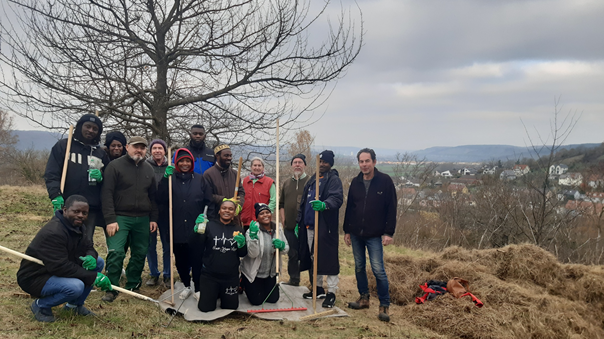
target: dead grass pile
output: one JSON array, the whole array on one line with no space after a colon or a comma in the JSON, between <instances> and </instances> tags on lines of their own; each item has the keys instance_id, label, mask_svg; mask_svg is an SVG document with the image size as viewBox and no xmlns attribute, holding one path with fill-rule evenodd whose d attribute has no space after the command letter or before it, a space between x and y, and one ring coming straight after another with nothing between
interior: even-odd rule
<instances>
[{"instance_id":1,"label":"dead grass pile","mask_svg":"<svg viewBox=\"0 0 604 339\"><path fill-rule=\"evenodd\" d=\"M386 269L389 277L392 302L403 306L401 316L418 326L426 328L446 336L468 338L604 338L604 270L599 266L560 264L552 254L536 246L526 244L486 250L469 250L453 247L426 259L391 254L385 257ZM484 304L483 308L476 308L469 298L455 299L450 295L445 295L422 305L416 305L413 299L423 293L418 286L431 279L446 281L454 277L461 277L470 281L470 289ZM374 276L369 272L371 290L376 291Z\"/></svg>"}]
</instances>

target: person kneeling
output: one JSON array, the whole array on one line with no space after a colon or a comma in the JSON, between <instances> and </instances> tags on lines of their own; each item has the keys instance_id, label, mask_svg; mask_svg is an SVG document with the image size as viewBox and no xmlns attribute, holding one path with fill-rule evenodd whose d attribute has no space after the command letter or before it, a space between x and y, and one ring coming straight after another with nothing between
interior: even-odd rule
<instances>
[{"instance_id":1,"label":"person kneeling","mask_svg":"<svg viewBox=\"0 0 604 339\"><path fill-rule=\"evenodd\" d=\"M247 252L246 240L243 234L243 228L234 222L234 218L239 212L241 208L237 203L229 199L224 199L219 206L218 216L219 220L210 220L205 227L201 226L196 231L190 241L190 246L198 249L202 257L194 257L193 260L201 260L200 293L198 304L199 311L209 312L216 310L217 300L220 299L222 309L237 309L239 304L238 294L240 257L246 256Z\"/></svg>"},{"instance_id":2,"label":"person kneeling","mask_svg":"<svg viewBox=\"0 0 604 339\"><path fill-rule=\"evenodd\" d=\"M37 298L30 307L36 320L43 322L54 322L55 318L52 312L52 307L68 302L63 308L79 315L95 315L83 305L94 285L104 290L111 290L111 285L107 277L100 273L104 266L104 260L99 257L91 241L87 239L85 225L89 210L88 201L81 195L72 195L67 200L62 210L57 210L51 220L41 228L28 247L25 254L42 260L44 266L23 258L17 276L19 286L26 292Z\"/></svg>"},{"instance_id":3,"label":"person kneeling","mask_svg":"<svg viewBox=\"0 0 604 339\"><path fill-rule=\"evenodd\" d=\"M242 275L242 285L249 300L252 305L260 305L264 302L275 303L279 300L279 289L276 285L276 260L275 253L278 248L281 254L287 254L289 247L284 235L283 229L279 226L279 237L276 236L276 227L275 223L271 221L272 214L268 205L263 203L256 203L254 206L257 221L251 221L249 229L246 235L248 250L247 256L243 258L241 267Z\"/></svg>"}]
</instances>

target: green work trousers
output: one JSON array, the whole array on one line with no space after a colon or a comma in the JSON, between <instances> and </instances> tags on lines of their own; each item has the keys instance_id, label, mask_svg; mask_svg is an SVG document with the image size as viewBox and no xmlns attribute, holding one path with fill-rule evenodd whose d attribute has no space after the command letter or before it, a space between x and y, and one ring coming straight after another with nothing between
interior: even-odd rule
<instances>
[{"instance_id":1,"label":"green work trousers","mask_svg":"<svg viewBox=\"0 0 604 339\"><path fill-rule=\"evenodd\" d=\"M141 275L144 268L145 260L148 249L150 232L150 222L148 216L140 217L117 216L116 220L120 229L111 237L107 238L108 253L106 263L106 274L112 285L119 286L119 282L125 256L125 246L127 242L131 251L131 256L126 271L127 282L125 288L128 289L135 289L140 287L141 283Z\"/></svg>"}]
</instances>

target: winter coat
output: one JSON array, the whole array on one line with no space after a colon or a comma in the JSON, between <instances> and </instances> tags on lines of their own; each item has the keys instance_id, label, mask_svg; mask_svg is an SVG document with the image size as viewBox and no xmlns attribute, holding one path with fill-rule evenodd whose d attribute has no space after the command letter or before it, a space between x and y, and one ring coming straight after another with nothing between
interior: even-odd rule
<instances>
[{"instance_id":1,"label":"winter coat","mask_svg":"<svg viewBox=\"0 0 604 339\"><path fill-rule=\"evenodd\" d=\"M65 184L63 192L60 191L60 186L67 144L67 138L58 141L52 148L46 167L44 176L49 197L51 200L60 195L66 200L70 195L81 195L86 198L91 209L101 209L101 193L103 181L99 182L95 185L89 185L89 180L88 173L90 159L102 166L101 170L105 169L109 162L109 158L104 150L98 145L86 145L76 139L72 139Z\"/></svg>"},{"instance_id":2,"label":"winter coat","mask_svg":"<svg viewBox=\"0 0 604 339\"><path fill-rule=\"evenodd\" d=\"M335 275L339 274L339 263L338 254L339 234L338 230L339 224L339 209L343 202L343 190L341 181L337 170L333 169L324 175L326 180L319 186L319 200L323 201L326 205L326 210L319 212L318 245L318 275ZM305 207L310 201L315 200L315 196L309 197L309 191L311 186L316 184L315 174L308 181L305 186L300 205L300 211L297 219L299 226L299 247L300 271L311 270L313 266L311 258L313 250L308 248L307 235L307 228L299 221L304 220Z\"/></svg>"},{"instance_id":3,"label":"winter coat","mask_svg":"<svg viewBox=\"0 0 604 339\"><path fill-rule=\"evenodd\" d=\"M346 210L343 228L345 233L367 238L374 237L380 237L384 234L393 237L396 226L397 202L396 189L390 176L384 173L380 172L375 168L374 176L371 181L368 192L366 190L364 185L362 172L356 177L352 181L349 189Z\"/></svg>"},{"instance_id":4,"label":"winter coat","mask_svg":"<svg viewBox=\"0 0 604 339\"><path fill-rule=\"evenodd\" d=\"M241 214L241 220L244 225L248 226L252 220L256 220L255 215L255 203L260 203L269 204L271 187L274 183L274 180L266 176L264 176L255 182L247 176L243 181L243 187L246 193L246 197Z\"/></svg>"},{"instance_id":5,"label":"winter coat","mask_svg":"<svg viewBox=\"0 0 604 339\"><path fill-rule=\"evenodd\" d=\"M280 200L278 203L280 208L284 208L284 213L285 221L284 225L285 229L293 231L297 223L297 217L299 212L300 204L305 185L310 178L304 173L301 178L297 179L293 177L285 182L281 189Z\"/></svg>"},{"instance_id":6,"label":"winter coat","mask_svg":"<svg viewBox=\"0 0 604 339\"><path fill-rule=\"evenodd\" d=\"M242 260L241 265L241 273L246 276L249 282L254 282L260 266L263 255L266 251L271 251L274 260L274 254L276 251L273 245L267 249L264 244L263 238L266 237L276 238L275 223L271 222L272 235L265 231L259 230L258 235L258 239L251 239L249 230L246 232L247 254ZM283 227L279 226L279 239L285 242L285 248L279 251L280 257L280 267L283 267L281 257L282 254L287 254L289 250L289 245L283 231ZM276 276L276 265L274 261L270 272L270 277Z\"/></svg>"},{"instance_id":7,"label":"winter coat","mask_svg":"<svg viewBox=\"0 0 604 339\"><path fill-rule=\"evenodd\" d=\"M98 255L92 244L85 236L85 225L74 227L68 220L63 217L63 210L58 210L50 221L40 229L24 253L43 261L43 266L39 264L23 259L17 274L17 282L24 291L35 297L40 297L42 289L51 276L80 279L87 286L92 286L97 276L97 272L85 270L82 266L82 261L78 257L90 255L98 259Z\"/></svg>"},{"instance_id":8,"label":"winter coat","mask_svg":"<svg viewBox=\"0 0 604 339\"><path fill-rule=\"evenodd\" d=\"M235 188L235 184L237 177L237 171L229 167L229 168L225 170L219 167L217 163L212 167L203 173L204 178L211 189L213 195L214 213L208 217L212 219L217 219L218 207L223 200L225 198L229 199L233 197ZM243 206L245 202L245 191L240 181L239 185L238 194L239 203Z\"/></svg>"},{"instance_id":9,"label":"winter coat","mask_svg":"<svg viewBox=\"0 0 604 339\"><path fill-rule=\"evenodd\" d=\"M189 150L195 160L194 165L194 172L203 175L205 171L212 167L216 162L214 153L212 149L206 146L205 141L201 147L194 147L192 141L185 148Z\"/></svg>"}]
</instances>

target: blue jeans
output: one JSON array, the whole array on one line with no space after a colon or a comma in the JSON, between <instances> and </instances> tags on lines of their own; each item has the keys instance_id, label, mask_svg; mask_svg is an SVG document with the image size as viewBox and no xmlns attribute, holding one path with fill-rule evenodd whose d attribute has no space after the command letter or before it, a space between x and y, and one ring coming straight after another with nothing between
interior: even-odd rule
<instances>
[{"instance_id":1,"label":"blue jeans","mask_svg":"<svg viewBox=\"0 0 604 339\"><path fill-rule=\"evenodd\" d=\"M41 292L41 298L38 298L37 305L42 308L51 308L66 302L72 305L79 306L83 305L93 286L85 286L83 282L79 279L75 278L58 277L53 275L48 279ZM99 273L103 270L105 263L101 257L97 257L97 266L94 271Z\"/></svg>"},{"instance_id":2,"label":"blue jeans","mask_svg":"<svg viewBox=\"0 0 604 339\"><path fill-rule=\"evenodd\" d=\"M157 250L157 233L159 233L161 242L162 244L163 254L162 258L163 262L163 276L169 278L170 276L170 263L169 242L169 238L168 231L163 227L157 231L150 234L149 242L149 246L147 256L147 260L150 272L150 276L155 277L159 277L160 273L158 267Z\"/></svg>"},{"instance_id":3,"label":"blue jeans","mask_svg":"<svg viewBox=\"0 0 604 339\"><path fill-rule=\"evenodd\" d=\"M388 280L384 266L382 241L381 237L376 237L368 238L356 236L351 234L350 237L355 263L355 272L358 290L361 295L365 294L369 294L368 281L366 271L366 262L365 247L369 255L370 263L373 273L376 279L378 297L380 301L380 306L384 306L388 307L390 305L389 286Z\"/></svg>"}]
</instances>

